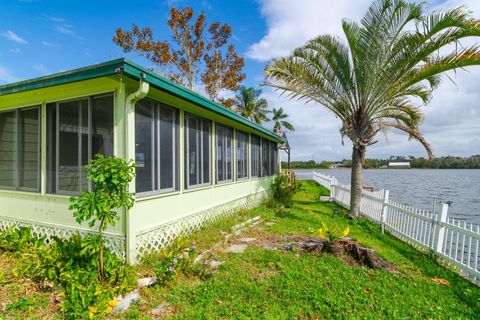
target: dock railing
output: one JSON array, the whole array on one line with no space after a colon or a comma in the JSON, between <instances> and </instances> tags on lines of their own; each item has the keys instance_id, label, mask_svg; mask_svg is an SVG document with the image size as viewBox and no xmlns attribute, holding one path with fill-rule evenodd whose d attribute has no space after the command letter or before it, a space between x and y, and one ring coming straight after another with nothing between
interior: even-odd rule
<instances>
[{"instance_id":1,"label":"dock railing","mask_svg":"<svg viewBox=\"0 0 480 320\"><path fill-rule=\"evenodd\" d=\"M381 225L382 231L386 230L396 237L415 246L420 249L433 251L448 265L477 284L480 285L480 226L448 217L449 204L442 202L438 213L421 210L394 201L389 198L389 190L381 190L372 192L364 190L362 195L360 214ZM350 208L350 196L351 192L349 184L340 183L335 177L313 172L312 179L321 185L330 190L330 197L336 202L348 209Z\"/></svg>"}]
</instances>

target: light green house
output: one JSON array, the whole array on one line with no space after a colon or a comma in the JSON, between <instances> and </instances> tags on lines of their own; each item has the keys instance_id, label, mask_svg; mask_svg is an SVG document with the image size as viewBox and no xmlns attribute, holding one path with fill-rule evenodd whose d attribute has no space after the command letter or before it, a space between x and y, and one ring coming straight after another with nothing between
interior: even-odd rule
<instances>
[{"instance_id":1,"label":"light green house","mask_svg":"<svg viewBox=\"0 0 480 320\"><path fill-rule=\"evenodd\" d=\"M180 234L187 234L199 227L206 221L258 204L265 196L279 167L278 149L285 139L229 110L142 67L124 59L119 59L100 64L8 85L0 86L0 229L16 226L30 226L37 235L46 236L48 241L53 236L67 237L78 230L82 233L92 232L87 226L78 226L68 209L69 197L91 187L87 182L83 166L97 153L136 160L136 179L130 185L131 191L136 193L136 202L133 208L122 213L120 222L106 233L108 246L131 263L148 251L158 249L169 243Z\"/></svg>"}]
</instances>

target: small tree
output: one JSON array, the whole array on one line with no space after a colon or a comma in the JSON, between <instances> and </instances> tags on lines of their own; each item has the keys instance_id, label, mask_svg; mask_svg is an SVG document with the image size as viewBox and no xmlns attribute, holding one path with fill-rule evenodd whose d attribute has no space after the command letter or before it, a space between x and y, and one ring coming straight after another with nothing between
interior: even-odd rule
<instances>
[{"instance_id":1,"label":"small tree","mask_svg":"<svg viewBox=\"0 0 480 320\"><path fill-rule=\"evenodd\" d=\"M134 203L134 194L128 191L128 186L135 175L134 170L135 164L131 161L127 162L119 158L113 157L105 158L102 154L97 154L86 167L88 180L92 182L93 187L93 191L85 191L79 196L70 198L71 205L68 209L73 210L73 215L79 224L87 221L91 229L98 221L98 231L100 239L99 250L99 255L100 275L103 281L105 278L103 253L104 249L103 233L109 225L114 226L119 219L118 209L125 208L131 208Z\"/></svg>"},{"instance_id":2,"label":"small tree","mask_svg":"<svg viewBox=\"0 0 480 320\"><path fill-rule=\"evenodd\" d=\"M135 23L130 31L117 28L112 40L126 52L134 51L155 64L173 81L194 90L200 80L211 99L222 103L227 106L231 106L232 100L219 98L220 90L238 90L240 82L245 79L245 75L242 71L245 61L236 53L234 45L228 42L233 34L230 25L214 22L207 26L205 13L201 12L195 20L193 9L188 6L182 9L170 8L170 17L167 23L171 30L172 41L164 41L155 39L152 28L148 27L139 28Z\"/></svg>"},{"instance_id":3,"label":"small tree","mask_svg":"<svg viewBox=\"0 0 480 320\"><path fill-rule=\"evenodd\" d=\"M262 124L263 121L269 121L267 114L271 112L268 108L268 103L266 99L260 98L262 91L253 87L249 87L241 86L238 93L235 97L234 104L234 108L236 112L245 117L258 124Z\"/></svg>"},{"instance_id":4,"label":"small tree","mask_svg":"<svg viewBox=\"0 0 480 320\"><path fill-rule=\"evenodd\" d=\"M277 134L281 134L283 130L281 129L285 128L291 131L295 131L294 127L291 123L286 120L289 116L289 115L285 113L282 107L278 108L280 109L273 108L272 111L272 120L274 123L273 131Z\"/></svg>"}]
</instances>

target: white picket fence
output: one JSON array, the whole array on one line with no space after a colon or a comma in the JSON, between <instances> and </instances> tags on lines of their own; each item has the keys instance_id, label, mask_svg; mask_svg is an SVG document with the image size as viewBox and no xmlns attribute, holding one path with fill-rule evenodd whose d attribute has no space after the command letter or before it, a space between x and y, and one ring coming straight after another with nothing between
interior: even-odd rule
<instances>
[{"instance_id":1,"label":"white picket fence","mask_svg":"<svg viewBox=\"0 0 480 320\"><path fill-rule=\"evenodd\" d=\"M420 210L404 204L399 203L389 199L389 190L383 190L371 192L364 190L362 194L361 206L360 210L361 214L381 225L383 230L387 230L396 237L424 249L433 251L448 264L478 284L480 284L480 226L453 219L448 217L448 204L442 203L439 213ZM350 185L340 183L335 177L313 172L313 179L321 185L329 189L331 198L346 208L350 208Z\"/></svg>"}]
</instances>

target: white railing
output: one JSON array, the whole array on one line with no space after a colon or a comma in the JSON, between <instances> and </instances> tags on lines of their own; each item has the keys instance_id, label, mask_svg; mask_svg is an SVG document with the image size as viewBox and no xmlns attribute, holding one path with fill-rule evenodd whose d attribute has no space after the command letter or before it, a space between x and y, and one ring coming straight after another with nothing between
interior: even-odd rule
<instances>
[{"instance_id":1,"label":"white railing","mask_svg":"<svg viewBox=\"0 0 480 320\"><path fill-rule=\"evenodd\" d=\"M463 274L469 277L478 284L480 283L480 226L448 218L448 204L442 203L440 213L431 212L420 210L404 204L398 203L389 199L389 190L371 191L363 190L360 211L362 215L382 225L382 231L386 229L396 237L427 250L432 250L448 264L459 270ZM315 172L313 172L313 180L330 190L330 197L338 203L347 208L350 208L350 185L341 183L334 177Z\"/></svg>"}]
</instances>

